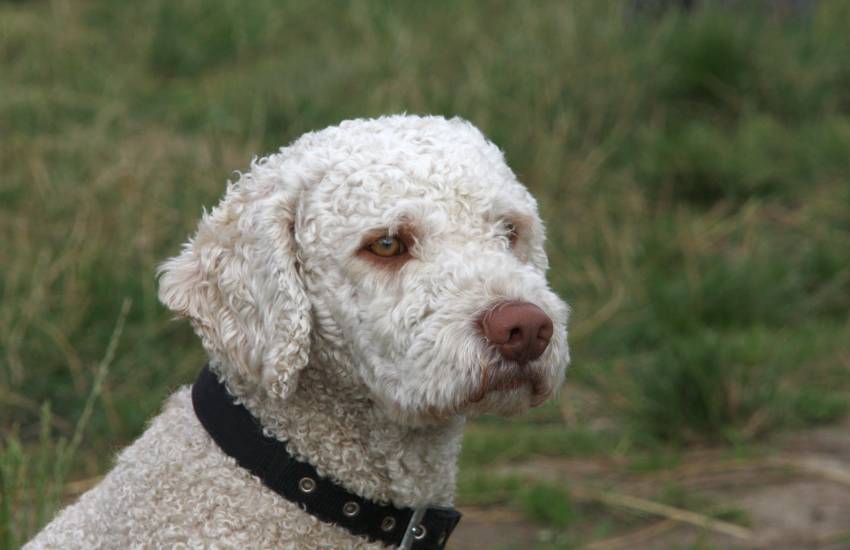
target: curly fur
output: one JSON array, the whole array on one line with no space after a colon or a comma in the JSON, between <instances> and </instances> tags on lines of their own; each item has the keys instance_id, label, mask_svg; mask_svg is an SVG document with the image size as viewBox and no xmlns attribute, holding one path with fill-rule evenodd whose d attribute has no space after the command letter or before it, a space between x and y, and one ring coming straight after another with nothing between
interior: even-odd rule
<instances>
[{"instance_id":1,"label":"curly fur","mask_svg":"<svg viewBox=\"0 0 850 550\"><path fill-rule=\"evenodd\" d=\"M228 188L222 202L202 218L197 232L178 255L160 266L160 300L192 324L209 356L212 369L273 437L286 441L291 453L312 463L321 473L364 497L404 506L451 505L464 418L485 412L513 414L538 404L558 390L568 363L566 332L568 308L547 286L544 233L534 200L506 165L501 152L467 121L437 117L392 116L353 121L306 135L274 155L258 160ZM273 493L218 449L195 418L186 387L172 396L144 434L118 456L116 466L100 484L67 508L29 544L29 548L246 547L330 548L375 547L335 526L322 523ZM544 354L530 364L536 384L500 389L487 385L487 380L502 379L509 366L482 336L475 322L496 303L515 300L535 303L552 318L556 330ZM384 233L406 236L411 243L407 262L381 263L363 252L364 242Z\"/></svg>"}]
</instances>

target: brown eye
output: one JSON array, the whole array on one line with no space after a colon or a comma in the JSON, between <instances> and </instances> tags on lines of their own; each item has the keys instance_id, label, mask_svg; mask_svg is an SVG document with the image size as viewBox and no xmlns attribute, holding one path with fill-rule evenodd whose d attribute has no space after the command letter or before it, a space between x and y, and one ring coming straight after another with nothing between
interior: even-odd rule
<instances>
[{"instance_id":1,"label":"brown eye","mask_svg":"<svg viewBox=\"0 0 850 550\"><path fill-rule=\"evenodd\" d=\"M369 244L366 248L372 253L381 257L391 257L403 254L406 250L405 246L399 238L386 235Z\"/></svg>"}]
</instances>

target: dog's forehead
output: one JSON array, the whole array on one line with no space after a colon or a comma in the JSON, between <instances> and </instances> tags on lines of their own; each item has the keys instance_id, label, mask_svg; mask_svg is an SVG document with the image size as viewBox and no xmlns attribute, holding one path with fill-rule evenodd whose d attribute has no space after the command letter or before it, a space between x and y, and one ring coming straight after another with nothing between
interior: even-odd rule
<instances>
[{"instance_id":1,"label":"dog's forehead","mask_svg":"<svg viewBox=\"0 0 850 550\"><path fill-rule=\"evenodd\" d=\"M463 129L442 135L413 131L367 134L334 163L310 195L312 208L341 219L355 216L361 221L386 215L394 210L439 210L453 218L465 216L488 218L514 212L529 216L536 213L535 203L523 185L519 183L498 149L479 133Z\"/></svg>"},{"instance_id":2,"label":"dog's forehead","mask_svg":"<svg viewBox=\"0 0 850 550\"><path fill-rule=\"evenodd\" d=\"M318 188L313 206L315 213L324 219L323 225L355 226L363 229L392 226L398 223L426 224L437 227L450 225L472 227L510 215L536 216L536 208L526 189L515 180L495 171L457 162L453 163L426 157L417 157L400 163L374 163L352 172L329 175Z\"/></svg>"}]
</instances>

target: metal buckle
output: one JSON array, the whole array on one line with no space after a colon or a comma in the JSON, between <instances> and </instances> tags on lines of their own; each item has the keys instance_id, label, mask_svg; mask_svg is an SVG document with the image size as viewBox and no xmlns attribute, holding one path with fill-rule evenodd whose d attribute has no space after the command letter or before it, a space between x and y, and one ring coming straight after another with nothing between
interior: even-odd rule
<instances>
[{"instance_id":1,"label":"metal buckle","mask_svg":"<svg viewBox=\"0 0 850 550\"><path fill-rule=\"evenodd\" d=\"M411 550L415 538L417 540L423 538L423 535L416 536L420 533L420 524L425 515L426 509L425 507L415 508L413 514L406 528L405 534L399 547L400 550Z\"/></svg>"}]
</instances>

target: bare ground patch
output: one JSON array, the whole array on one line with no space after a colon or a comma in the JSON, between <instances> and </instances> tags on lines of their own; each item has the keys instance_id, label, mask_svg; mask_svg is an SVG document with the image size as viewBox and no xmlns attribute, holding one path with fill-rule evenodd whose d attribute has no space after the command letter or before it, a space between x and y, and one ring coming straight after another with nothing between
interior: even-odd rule
<instances>
[{"instance_id":1,"label":"bare ground patch","mask_svg":"<svg viewBox=\"0 0 850 550\"><path fill-rule=\"evenodd\" d=\"M582 547L603 550L623 548L713 548L830 549L850 548L850 417L837 425L778 437L769 450L748 458L730 458L724 450L689 451L674 468L646 473L628 473L618 460L560 459L541 457L491 470L494 476L509 475L533 482L560 484L569 489L580 510L576 526L560 536L507 507L463 507L465 515L449 548L499 548ZM683 493L682 499L707 501L706 509L667 502L658 496L671 483ZM735 511L731 518L711 512L720 509Z\"/></svg>"}]
</instances>

